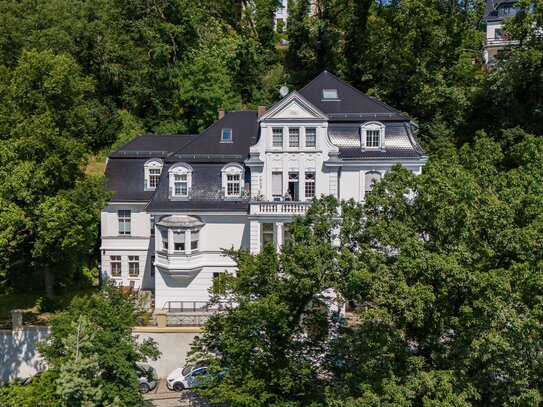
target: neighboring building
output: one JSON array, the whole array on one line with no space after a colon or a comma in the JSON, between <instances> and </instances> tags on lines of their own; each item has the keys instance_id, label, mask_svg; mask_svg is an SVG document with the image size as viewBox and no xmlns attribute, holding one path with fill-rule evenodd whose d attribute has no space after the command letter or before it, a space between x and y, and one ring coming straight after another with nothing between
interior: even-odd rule
<instances>
[{"instance_id":1,"label":"neighboring building","mask_svg":"<svg viewBox=\"0 0 543 407\"><path fill-rule=\"evenodd\" d=\"M280 0L280 4L277 9L275 13L274 20L274 25L276 32L278 29L278 27L283 27L283 29L286 28L288 16L288 0Z\"/></svg>"},{"instance_id":2,"label":"neighboring building","mask_svg":"<svg viewBox=\"0 0 543 407\"><path fill-rule=\"evenodd\" d=\"M407 116L379 101L369 97L325 71L299 91L290 93L267 111L262 107L257 111L220 112L219 120L198 135L142 135L109 156L106 171L108 186L115 194L102 213L102 277L112 279L123 285L150 290L154 293L156 308L168 308L173 302L206 301L214 281L223 273L236 271L234 262L222 254L222 249L241 248L257 253L265 241L273 242L279 249L289 235L289 226L293 216L304 214L313 198L324 194L360 201L371 191L373 181L378 180L397 162L418 175L427 159L414 136L415 125Z\"/></svg>"},{"instance_id":3,"label":"neighboring building","mask_svg":"<svg viewBox=\"0 0 543 407\"><path fill-rule=\"evenodd\" d=\"M516 13L516 0L487 0L486 11L485 9L486 35L486 39L484 49L484 64L488 66L492 64L495 59L496 55L508 46L516 44L518 42L510 40L507 32L505 32L502 26L504 20Z\"/></svg>"}]
</instances>

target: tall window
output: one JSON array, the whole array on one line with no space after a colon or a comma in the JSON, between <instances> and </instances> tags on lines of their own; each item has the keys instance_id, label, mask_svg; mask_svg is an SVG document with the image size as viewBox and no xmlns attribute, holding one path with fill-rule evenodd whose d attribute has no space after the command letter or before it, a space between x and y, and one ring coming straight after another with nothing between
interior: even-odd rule
<instances>
[{"instance_id":1,"label":"tall window","mask_svg":"<svg viewBox=\"0 0 543 407\"><path fill-rule=\"evenodd\" d=\"M184 197L188 196L188 178L187 174L174 174L174 196L179 196Z\"/></svg>"},{"instance_id":2,"label":"tall window","mask_svg":"<svg viewBox=\"0 0 543 407\"><path fill-rule=\"evenodd\" d=\"M240 196L241 191L240 184L240 174L227 174L226 196L230 197L235 196Z\"/></svg>"},{"instance_id":3,"label":"tall window","mask_svg":"<svg viewBox=\"0 0 543 407\"><path fill-rule=\"evenodd\" d=\"M155 264L155 256L151 256L150 271L151 278L152 277L154 277L156 272L154 262Z\"/></svg>"},{"instance_id":4,"label":"tall window","mask_svg":"<svg viewBox=\"0 0 543 407\"><path fill-rule=\"evenodd\" d=\"M299 128L289 128L289 147L294 148L300 147L299 146Z\"/></svg>"},{"instance_id":5,"label":"tall window","mask_svg":"<svg viewBox=\"0 0 543 407\"><path fill-rule=\"evenodd\" d=\"M279 148L283 147L283 128L273 128L272 131L272 139L273 147L279 147Z\"/></svg>"},{"instance_id":6,"label":"tall window","mask_svg":"<svg viewBox=\"0 0 543 407\"><path fill-rule=\"evenodd\" d=\"M170 189L172 198L189 198L190 194L192 178L192 168L185 164L181 164L174 167L170 169Z\"/></svg>"},{"instance_id":7,"label":"tall window","mask_svg":"<svg viewBox=\"0 0 543 407\"><path fill-rule=\"evenodd\" d=\"M272 172L272 193L274 200L280 200L283 193L282 188L283 190L283 173L281 172Z\"/></svg>"},{"instance_id":8,"label":"tall window","mask_svg":"<svg viewBox=\"0 0 543 407\"><path fill-rule=\"evenodd\" d=\"M131 211L129 210L119 210L118 213L118 218L119 234L122 235L130 235L131 233Z\"/></svg>"},{"instance_id":9,"label":"tall window","mask_svg":"<svg viewBox=\"0 0 543 407\"><path fill-rule=\"evenodd\" d=\"M184 252L185 250L185 233L186 232L183 231L179 232L174 232L173 234L174 252Z\"/></svg>"},{"instance_id":10,"label":"tall window","mask_svg":"<svg viewBox=\"0 0 543 407\"><path fill-rule=\"evenodd\" d=\"M230 163L225 166L221 171L222 175L222 182L223 194L224 198L239 198L241 197L244 184L244 180L243 177L244 171L243 167L239 164L235 163Z\"/></svg>"},{"instance_id":11,"label":"tall window","mask_svg":"<svg viewBox=\"0 0 543 407\"><path fill-rule=\"evenodd\" d=\"M145 189L150 190L154 190L158 185L160 177L162 170L162 162L157 159L153 159L146 162L145 167Z\"/></svg>"},{"instance_id":12,"label":"tall window","mask_svg":"<svg viewBox=\"0 0 543 407\"><path fill-rule=\"evenodd\" d=\"M225 282L224 277L224 273L218 272L214 272L213 275L213 280L212 293L215 294L225 294L226 290Z\"/></svg>"},{"instance_id":13,"label":"tall window","mask_svg":"<svg viewBox=\"0 0 543 407\"><path fill-rule=\"evenodd\" d=\"M311 147L316 147L316 128L306 128L305 131L305 146L308 147L313 148Z\"/></svg>"},{"instance_id":14,"label":"tall window","mask_svg":"<svg viewBox=\"0 0 543 407\"><path fill-rule=\"evenodd\" d=\"M311 198L315 196L315 173L313 172L306 172L305 175L305 197L307 198Z\"/></svg>"},{"instance_id":15,"label":"tall window","mask_svg":"<svg viewBox=\"0 0 543 407\"><path fill-rule=\"evenodd\" d=\"M128 265L129 263L129 276L132 277L138 277L139 275L139 256L128 256L129 260Z\"/></svg>"},{"instance_id":16,"label":"tall window","mask_svg":"<svg viewBox=\"0 0 543 407\"><path fill-rule=\"evenodd\" d=\"M150 235L153 236L155 235L155 217L156 216L152 215L150 217Z\"/></svg>"},{"instance_id":17,"label":"tall window","mask_svg":"<svg viewBox=\"0 0 543 407\"><path fill-rule=\"evenodd\" d=\"M110 256L110 262L111 276L114 277L121 277L122 271L122 269L121 256Z\"/></svg>"},{"instance_id":18,"label":"tall window","mask_svg":"<svg viewBox=\"0 0 543 407\"><path fill-rule=\"evenodd\" d=\"M268 242L273 243L274 241L274 228L272 223L263 223L262 226L262 243Z\"/></svg>"},{"instance_id":19,"label":"tall window","mask_svg":"<svg viewBox=\"0 0 543 407\"><path fill-rule=\"evenodd\" d=\"M366 147L379 147L380 143L380 130L368 130L370 129L366 130Z\"/></svg>"},{"instance_id":20,"label":"tall window","mask_svg":"<svg viewBox=\"0 0 543 407\"><path fill-rule=\"evenodd\" d=\"M365 175L365 195L366 195L370 194L373 188L374 183L378 182L381 178L381 174L378 172L373 171L371 172L367 172Z\"/></svg>"}]
</instances>

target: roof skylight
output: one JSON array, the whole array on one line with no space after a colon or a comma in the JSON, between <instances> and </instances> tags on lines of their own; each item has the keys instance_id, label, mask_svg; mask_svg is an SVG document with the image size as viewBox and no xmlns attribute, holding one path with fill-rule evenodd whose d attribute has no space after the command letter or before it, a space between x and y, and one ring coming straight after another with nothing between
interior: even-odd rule
<instances>
[{"instance_id":1,"label":"roof skylight","mask_svg":"<svg viewBox=\"0 0 543 407\"><path fill-rule=\"evenodd\" d=\"M337 100L338 98L338 94L337 89L323 89L322 92L322 96L324 100Z\"/></svg>"}]
</instances>

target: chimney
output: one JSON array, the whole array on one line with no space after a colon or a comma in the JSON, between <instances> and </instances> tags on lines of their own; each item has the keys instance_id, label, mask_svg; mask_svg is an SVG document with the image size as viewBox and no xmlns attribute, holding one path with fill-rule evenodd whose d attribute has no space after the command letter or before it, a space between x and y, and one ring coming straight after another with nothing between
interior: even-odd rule
<instances>
[{"instance_id":1,"label":"chimney","mask_svg":"<svg viewBox=\"0 0 543 407\"><path fill-rule=\"evenodd\" d=\"M218 118L219 120L223 118L225 114L225 110L224 108L220 108L219 110L218 108Z\"/></svg>"},{"instance_id":2,"label":"chimney","mask_svg":"<svg viewBox=\"0 0 543 407\"><path fill-rule=\"evenodd\" d=\"M259 118L264 115L264 114L266 111L266 106L260 105L258 107L258 118Z\"/></svg>"}]
</instances>

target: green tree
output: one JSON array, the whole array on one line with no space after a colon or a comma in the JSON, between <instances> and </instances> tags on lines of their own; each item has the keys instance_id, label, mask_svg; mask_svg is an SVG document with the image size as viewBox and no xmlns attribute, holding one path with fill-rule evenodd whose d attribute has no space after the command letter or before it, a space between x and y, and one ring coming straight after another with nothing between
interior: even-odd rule
<instances>
[{"instance_id":1,"label":"green tree","mask_svg":"<svg viewBox=\"0 0 543 407\"><path fill-rule=\"evenodd\" d=\"M156 359L159 355L156 343L150 338L138 344L137 338L132 334L132 330L141 311L138 304L137 293L125 294L112 284L106 284L101 292L88 296L75 298L67 309L53 318L48 342L41 345L39 349L53 370L58 372L56 383L57 392L61 397L63 405L119 405L140 405L143 400L139 392L138 373L135 363L149 358Z\"/></svg>"}]
</instances>

